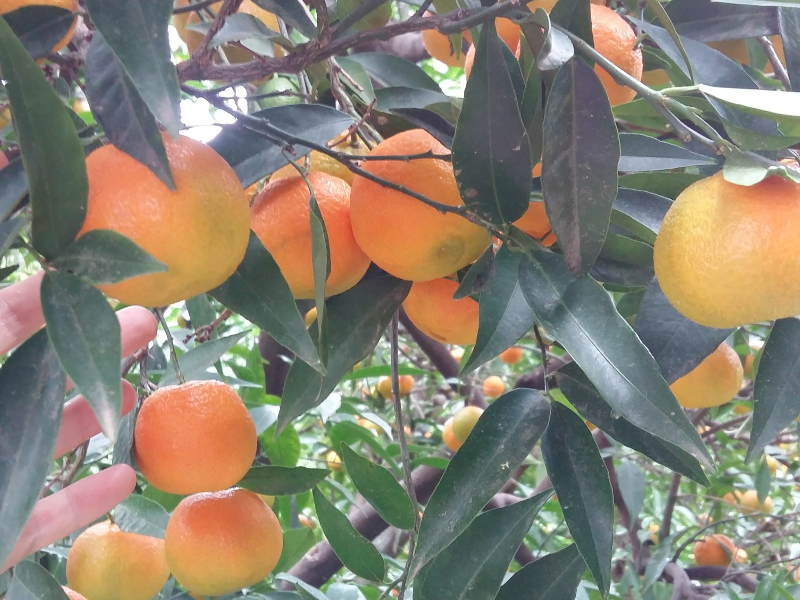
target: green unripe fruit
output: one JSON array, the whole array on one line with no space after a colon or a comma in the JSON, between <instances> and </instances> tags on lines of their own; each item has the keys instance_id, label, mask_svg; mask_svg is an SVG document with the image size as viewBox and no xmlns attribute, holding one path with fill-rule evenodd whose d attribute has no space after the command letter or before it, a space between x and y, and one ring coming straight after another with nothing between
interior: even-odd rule
<instances>
[{"instance_id":1,"label":"green unripe fruit","mask_svg":"<svg viewBox=\"0 0 800 600\"><path fill-rule=\"evenodd\" d=\"M299 88L293 79L277 75L268 79L257 87L257 94L270 94L289 91L294 94L278 95L261 98L256 102L262 110L275 107L298 104L302 102L301 96L293 95L299 93Z\"/></svg>"}]
</instances>

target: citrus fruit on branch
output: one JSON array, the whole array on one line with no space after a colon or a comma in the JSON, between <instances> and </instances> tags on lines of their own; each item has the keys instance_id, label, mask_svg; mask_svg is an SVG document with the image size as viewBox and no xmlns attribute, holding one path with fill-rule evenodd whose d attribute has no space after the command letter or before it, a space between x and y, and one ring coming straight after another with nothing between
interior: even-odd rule
<instances>
[{"instance_id":1,"label":"citrus fruit on branch","mask_svg":"<svg viewBox=\"0 0 800 600\"><path fill-rule=\"evenodd\" d=\"M414 283L408 295L403 303L403 307L410 321L425 334L441 343L466 345L475 344L478 329L479 309L478 302L469 297L454 301L453 295L458 287L458 282L447 279L437 279L432 281Z\"/></svg>"},{"instance_id":2,"label":"citrus fruit on branch","mask_svg":"<svg viewBox=\"0 0 800 600\"><path fill-rule=\"evenodd\" d=\"M683 408L706 408L723 405L736 396L743 382L743 371L740 359L734 350L724 342L708 356L694 369L670 385L671 389Z\"/></svg>"}]
</instances>

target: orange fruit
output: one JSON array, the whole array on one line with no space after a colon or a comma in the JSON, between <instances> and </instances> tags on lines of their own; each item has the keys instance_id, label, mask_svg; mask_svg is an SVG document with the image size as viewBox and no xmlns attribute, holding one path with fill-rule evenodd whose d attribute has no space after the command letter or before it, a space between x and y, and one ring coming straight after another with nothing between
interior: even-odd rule
<instances>
[{"instance_id":1,"label":"orange fruit","mask_svg":"<svg viewBox=\"0 0 800 600\"><path fill-rule=\"evenodd\" d=\"M283 536L280 524L273 512L254 492L235 488L217 492L196 494L183 499L174 510L166 528L164 544L168 564L175 578L183 587L203 596L218 596L230 593L255 584L264 579L275 567L280 557L283 545Z\"/></svg>"},{"instance_id":2,"label":"orange fruit","mask_svg":"<svg viewBox=\"0 0 800 600\"><path fill-rule=\"evenodd\" d=\"M386 188L360 176L355 177L351 197L351 217L355 239L364 252L382 269L399 278L414 281L428 281L449 275L476 260L490 244L491 239L488 231L456 214L444 214L403 193ZM363 168L373 174L393 182L442 204L453 206L463 206L450 163L439 159L422 159L409 161L365 161ZM424 130L417 129L402 132L383 141L370 152L372 156L395 155L411 155L423 153L446 154L448 150Z\"/></svg>"},{"instance_id":3,"label":"orange fruit","mask_svg":"<svg viewBox=\"0 0 800 600\"><path fill-rule=\"evenodd\" d=\"M118 283L98 286L106 295L125 303L154 307L163 306L198 295L222 284L236 269L244 256L248 244L250 219L247 197L233 169L209 146L184 136L174 140L164 133L163 138L177 191L172 191L144 165L110 144L91 152L86 161L89 189L87 215L78 236L97 229L111 229L126 236L167 266L167 271L134 277Z\"/></svg>"},{"instance_id":4,"label":"orange fruit","mask_svg":"<svg viewBox=\"0 0 800 600\"><path fill-rule=\"evenodd\" d=\"M741 494L736 493L738 502L742 507L744 512L758 512L771 513L773 508L773 500L768 496L765 497L763 503L759 502L758 498L758 494L756 490L748 490Z\"/></svg>"},{"instance_id":5,"label":"orange fruit","mask_svg":"<svg viewBox=\"0 0 800 600\"><path fill-rule=\"evenodd\" d=\"M523 355L523 350L519 347L510 347L499 355L500 360L505 363L512 365L518 363L521 359Z\"/></svg>"},{"instance_id":6,"label":"orange fruit","mask_svg":"<svg viewBox=\"0 0 800 600\"><path fill-rule=\"evenodd\" d=\"M403 307L408 317L416 327L432 338L442 343L468 345L475 343L478 329L479 313L478 303L468 296L459 300L453 300L452 296L458 286L457 282L447 279L437 279L432 281L414 283L408 295L403 303Z\"/></svg>"},{"instance_id":7,"label":"orange fruit","mask_svg":"<svg viewBox=\"0 0 800 600\"><path fill-rule=\"evenodd\" d=\"M312 521L305 515L300 514L302 515L298 515L298 521L301 527L307 527L312 529L312 530L316 528L316 524Z\"/></svg>"},{"instance_id":8,"label":"orange fruit","mask_svg":"<svg viewBox=\"0 0 800 600\"><path fill-rule=\"evenodd\" d=\"M330 450L326 455L326 460L327 468L334 471L341 472L343 471L342 462L340 456L334 450Z\"/></svg>"},{"instance_id":9,"label":"orange fruit","mask_svg":"<svg viewBox=\"0 0 800 600\"><path fill-rule=\"evenodd\" d=\"M741 403L736 405L733 409L733 413L739 415L747 414L752 411L752 406L747 404Z\"/></svg>"},{"instance_id":10,"label":"orange fruit","mask_svg":"<svg viewBox=\"0 0 800 600\"><path fill-rule=\"evenodd\" d=\"M718 406L726 403L736 396L741 386L743 379L742 366L738 356L732 348L723 342L717 349L708 356L694 369L684 376L672 383L670 387L683 408L704 408Z\"/></svg>"},{"instance_id":11,"label":"orange fruit","mask_svg":"<svg viewBox=\"0 0 800 600\"><path fill-rule=\"evenodd\" d=\"M56 7L64 9L74 13L79 10L78 0L3 0L0 3L0 15L6 14L24 7L33 6L45 6ZM77 17L73 19L72 24L67 32L61 40L53 47L52 51L57 52L66 46L72 40L77 22Z\"/></svg>"},{"instance_id":12,"label":"orange fruit","mask_svg":"<svg viewBox=\"0 0 800 600\"><path fill-rule=\"evenodd\" d=\"M430 56L435 59L451 67L464 67L465 59L465 52L460 52L457 60L449 35L443 34L434 29L428 29L421 32L423 45ZM462 34L464 40L471 41L471 37L468 31L464 31ZM432 16L431 12L426 12L424 16L427 17Z\"/></svg>"},{"instance_id":13,"label":"orange fruit","mask_svg":"<svg viewBox=\"0 0 800 600\"><path fill-rule=\"evenodd\" d=\"M752 186L740 186L727 182L720 172L692 184L679 195L665 216L654 246L654 268L662 290L674 307L693 321L709 327L727 328L800 314L800 239L795 235L800 222L800 185L773 175Z\"/></svg>"},{"instance_id":14,"label":"orange fruit","mask_svg":"<svg viewBox=\"0 0 800 600\"><path fill-rule=\"evenodd\" d=\"M530 202L529 207L523 215L516 221L513 224L534 239L541 240L542 244L548 247L555 243L556 238L552 231L551 225L545 211L545 207L544 202Z\"/></svg>"},{"instance_id":15,"label":"orange fruit","mask_svg":"<svg viewBox=\"0 0 800 600\"><path fill-rule=\"evenodd\" d=\"M312 307L304 316L304 323L307 328L311 326L315 322L317 318L318 312L316 307Z\"/></svg>"},{"instance_id":16,"label":"orange fruit","mask_svg":"<svg viewBox=\"0 0 800 600\"><path fill-rule=\"evenodd\" d=\"M729 566L733 558L737 553L737 549L734 543L726 536L722 534L716 534L704 538L694 544L693 552L696 564L703 566L704 565Z\"/></svg>"},{"instance_id":17,"label":"orange fruit","mask_svg":"<svg viewBox=\"0 0 800 600\"><path fill-rule=\"evenodd\" d=\"M309 156L309 172L321 172L341 179L352 185L355 175L347 166L331 157L313 149ZM340 136L328 144L334 150L356 156L369 154L369 148L356 136L354 141L345 131L344 137ZM288 163L272 174L271 180L297 176L299 171L292 165ZM304 159L296 161L302 167Z\"/></svg>"},{"instance_id":18,"label":"orange fruit","mask_svg":"<svg viewBox=\"0 0 800 600\"><path fill-rule=\"evenodd\" d=\"M299 299L309 299L314 297L311 230L308 204L310 195L308 185L302 177L298 175L269 182L255 198L252 208L252 229L278 264L295 297ZM331 263L330 275L327 281L325 293L329 296L341 293L353 287L363 276L369 265L369 259L356 243L351 225L350 186L343 180L321 172L310 172L306 178L312 187L326 227Z\"/></svg>"},{"instance_id":19,"label":"orange fruit","mask_svg":"<svg viewBox=\"0 0 800 600\"><path fill-rule=\"evenodd\" d=\"M414 380L412 376L408 375L401 375L399 378L399 392L401 397L407 395L412 391L414 384ZM377 390L383 397L388 399L392 397L392 383L390 377L381 377L377 385Z\"/></svg>"},{"instance_id":20,"label":"orange fruit","mask_svg":"<svg viewBox=\"0 0 800 600\"><path fill-rule=\"evenodd\" d=\"M630 75L641 81L643 71L643 59L641 49L636 48L636 35L627 22L618 14L605 6L592 4L591 8L592 30L595 49L606 58ZM595 71L599 77L608 95L611 105L615 106L633 100L636 94L634 90L616 83L610 75L599 65L595 65Z\"/></svg>"},{"instance_id":21,"label":"orange fruit","mask_svg":"<svg viewBox=\"0 0 800 600\"><path fill-rule=\"evenodd\" d=\"M153 537L121 531L119 527L110 521L104 521L88 528L77 537L71 548L67 559L66 574L69 587L88 600L150 600L159 593L169 578L170 572L165 555L164 541Z\"/></svg>"},{"instance_id":22,"label":"orange fruit","mask_svg":"<svg viewBox=\"0 0 800 600\"><path fill-rule=\"evenodd\" d=\"M453 435L458 442L463 444L473 429L483 412L481 408L474 406L466 406L454 414L452 425L452 431Z\"/></svg>"},{"instance_id":23,"label":"orange fruit","mask_svg":"<svg viewBox=\"0 0 800 600\"><path fill-rule=\"evenodd\" d=\"M462 444L455 436L453 432L453 427L454 417L450 416L445 423L443 429L443 441L448 449L454 452L460 448Z\"/></svg>"},{"instance_id":24,"label":"orange fruit","mask_svg":"<svg viewBox=\"0 0 800 600\"><path fill-rule=\"evenodd\" d=\"M218 491L234 485L247 473L255 456L257 443L255 424L243 402L230 386L215 380L204 380L160 388L145 400L137 417L134 433L134 455L140 471L148 482L164 492L183 495L203 491Z\"/></svg>"},{"instance_id":25,"label":"orange fruit","mask_svg":"<svg viewBox=\"0 0 800 600\"><path fill-rule=\"evenodd\" d=\"M484 381L482 386L484 395L485 395L491 398L495 398L501 395L505 390L505 384L501 378L497 376L489 376Z\"/></svg>"}]
</instances>

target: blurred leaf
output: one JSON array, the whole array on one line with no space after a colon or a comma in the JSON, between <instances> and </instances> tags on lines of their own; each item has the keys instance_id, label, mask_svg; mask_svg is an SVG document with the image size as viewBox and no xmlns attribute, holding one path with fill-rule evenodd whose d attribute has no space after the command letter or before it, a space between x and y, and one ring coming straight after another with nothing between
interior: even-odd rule
<instances>
[{"instance_id":1,"label":"blurred leaf","mask_svg":"<svg viewBox=\"0 0 800 600\"><path fill-rule=\"evenodd\" d=\"M522 463L546 428L550 410L549 404L537 390L517 389L501 395L487 408L462 446L452 459L428 503L419 530L418 542L410 573L412 577L458 537L492 497L506 482L517 466Z\"/></svg>"},{"instance_id":2,"label":"blurred leaf","mask_svg":"<svg viewBox=\"0 0 800 600\"><path fill-rule=\"evenodd\" d=\"M639 308L634 329L641 340L656 360L664 378L670 384L691 371L716 349L733 331L732 329L718 329L702 326L686 318L675 309L663 293L655 278L648 287Z\"/></svg>"},{"instance_id":3,"label":"blurred leaf","mask_svg":"<svg viewBox=\"0 0 800 600\"><path fill-rule=\"evenodd\" d=\"M318 334L320 353L320 358L325 365L328 360L328 355L326 343L326 332L327 320L325 316L325 295L326 283L331 271L331 261L328 236L324 220L312 188L309 198L309 212L311 239L312 263L312 269L314 285L314 296L317 313L316 323Z\"/></svg>"},{"instance_id":4,"label":"blurred leaf","mask_svg":"<svg viewBox=\"0 0 800 600\"><path fill-rule=\"evenodd\" d=\"M10 600L67 600L67 596L58 581L43 567L37 563L30 560L25 560L14 567L13 575L5 599Z\"/></svg>"},{"instance_id":5,"label":"blurred leaf","mask_svg":"<svg viewBox=\"0 0 800 600\"><path fill-rule=\"evenodd\" d=\"M619 135L621 150L621 157L619 163L618 170L622 172L646 172L662 170L668 170L692 166L717 163L714 159L689 151L677 145L668 143L647 135L631 133L624 133Z\"/></svg>"},{"instance_id":6,"label":"blurred leaf","mask_svg":"<svg viewBox=\"0 0 800 600\"><path fill-rule=\"evenodd\" d=\"M542 453L549 477L557 494L570 533L602 593L606 594L610 585L614 522L614 499L607 469L591 433L581 418L564 405L554 401L551 407L551 418L542 440Z\"/></svg>"},{"instance_id":7,"label":"blurred leaf","mask_svg":"<svg viewBox=\"0 0 800 600\"><path fill-rule=\"evenodd\" d=\"M797 106L800 99L800 93L775 90L747 89L740 89L710 86L700 84L697 89L707 97L715 98L723 103L737 108L751 114L765 117L776 121L797 124L800 120L800 111Z\"/></svg>"},{"instance_id":8,"label":"blurred leaf","mask_svg":"<svg viewBox=\"0 0 800 600\"><path fill-rule=\"evenodd\" d=\"M104 0L86 0L85 4L92 21L123 66L134 85L154 116L174 138L181 128L179 109L180 92L176 71L171 59L168 31L174 0L151 0L147 2L108 2Z\"/></svg>"},{"instance_id":9,"label":"blurred leaf","mask_svg":"<svg viewBox=\"0 0 800 600\"><path fill-rule=\"evenodd\" d=\"M523 598L527 600L574 600L578 586L587 566L574 543L559 551L539 558L533 562L527 564L509 578L500 589L495 600L519 600Z\"/></svg>"},{"instance_id":10,"label":"blurred leaf","mask_svg":"<svg viewBox=\"0 0 800 600\"><path fill-rule=\"evenodd\" d=\"M472 71L466 85L463 105L453 142L452 163L461 196L468 208L482 218L497 224L514 221L523 215L529 204L531 181L531 168L530 147L526 130L521 118L514 88L503 54L503 45L495 30L493 20L483 26Z\"/></svg>"},{"instance_id":11,"label":"blurred leaf","mask_svg":"<svg viewBox=\"0 0 800 600\"><path fill-rule=\"evenodd\" d=\"M115 442L121 416L122 392L120 377L121 339L119 322L104 296L94 287L71 275L48 271L43 278L41 286L41 303L48 336L58 356L61 365L91 406L103 432L110 441Z\"/></svg>"},{"instance_id":12,"label":"blurred leaf","mask_svg":"<svg viewBox=\"0 0 800 600\"><path fill-rule=\"evenodd\" d=\"M383 581L386 567L382 556L374 546L354 528L346 516L339 511L316 487L313 494L316 513L324 533L334 552L344 565L357 576L374 581Z\"/></svg>"},{"instance_id":13,"label":"blurred leaf","mask_svg":"<svg viewBox=\"0 0 800 600\"><path fill-rule=\"evenodd\" d=\"M754 482L758 500L762 505L769 493L770 487L770 470L766 460L762 460L757 469Z\"/></svg>"},{"instance_id":14,"label":"blurred leaf","mask_svg":"<svg viewBox=\"0 0 800 600\"><path fill-rule=\"evenodd\" d=\"M650 244L654 243L662 221L672 204L669 198L645 191L620 188L613 206L611 216L611 222L630 231Z\"/></svg>"},{"instance_id":15,"label":"blurred leaf","mask_svg":"<svg viewBox=\"0 0 800 600\"><path fill-rule=\"evenodd\" d=\"M468 267L467 271L461 280L458 287L452 296L455 301L475 294L479 294L485 290L491 283L495 275L495 250L491 245L481 256L478 260Z\"/></svg>"},{"instance_id":16,"label":"blurred leaf","mask_svg":"<svg viewBox=\"0 0 800 600\"><path fill-rule=\"evenodd\" d=\"M112 143L118 148L146 166L171 190L175 190L175 185L161 133L155 118L100 31L94 33L86 55L85 66L85 92L94 116Z\"/></svg>"},{"instance_id":17,"label":"blurred leaf","mask_svg":"<svg viewBox=\"0 0 800 600\"><path fill-rule=\"evenodd\" d=\"M66 108L46 79L43 72L14 35L4 20L0 17L0 65L22 154L22 158L29 181L32 211L32 245L47 259L53 258L74 240L85 219L88 188L83 148Z\"/></svg>"},{"instance_id":18,"label":"blurred leaf","mask_svg":"<svg viewBox=\"0 0 800 600\"><path fill-rule=\"evenodd\" d=\"M313 488L331 472L326 469L318 469L299 467L285 467L268 465L252 467L245 476L237 485L260 494L278 496L300 494Z\"/></svg>"},{"instance_id":19,"label":"blurred leaf","mask_svg":"<svg viewBox=\"0 0 800 600\"><path fill-rule=\"evenodd\" d=\"M258 18L252 15L239 12L228 16L222 28L214 35L209 44L209 48L217 48L231 42L248 42L241 45L259 55L273 57L274 53L272 38L282 38L280 33L272 30ZM209 26L200 32L205 34L210 27L210 23L202 23Z\"/></svg>"},{"instance_id":20,"label":"blurred leaf","mask_svg":"<svg viewBox=\"0 0 800 600\"><path fill-rule=\"evenodd\" d=\"M397 87L417 88L441 93L440 85L414 63L402 58L390 54L365 52L351 55L348 58L362 65L373 80L376 88Z\"/></svg>"},{"instance_id":21,"label":"blurred leaf","mask_svg":"<svg viewBox=\"0 0 800 600\"><path fill-rule=\"evenodd\" d=\"M112 230L98 229L87 232L66 248L49 264L59 270L66 271L94 284L107 284L116 283L135 276L150 273L167 271L166 265L157 260L131 240L123 235Z\"/></svg>"},{"instance_id":22,"label":"blurred leaf","mask_svg":"<svg viewBox=\"0 0 800 600\"><path fill-rule=\"evenodd\" d=\"M415 518L414 507L407 492L388 470L359 455L345 444L341 444L341 456L347 469L347 473L356 489L388 524L402 530L412 530L415 525Z\"/></svg>"},{"instance_id":23,"label":"blurred leaf","mask_svg":"<svg viewBox=\"0 0 800 600\"><path fill-rule=\"evenodd\" d=\"M628 291L644 289L655 276L653 266L642 266L606 258L602 252L588 274L595 280L603 283L611 291Z\"/></svg>"},{"instance_id":24,"label":"blurred leaf","mask_svg":"<svg viewBox=\"0 0 800 600\"><path fill-rule=\"evenodd\" d=\"M276 576L276 579L284 580L293 584L298 588L300 594L304 599L311 600L329 600L326 595L316 588L304 582L303 580L291 575L287 573L282 573Z\"/></svg>"},{"instance_id":25,"label":"blurred leaf","mask_svg":"<svg viewBox=\"0 0 800 600\"><path fill-rule=\"evenodd\" d=\"M619 486L625 504L630 515L630 522L636 522L644 504L647 485L645 474L642 470L636 463L629 460L623 460L616 468Z\"/></svg>"},{"instance_id":26,"label":"blurred leaf","mask_svg":"<svg viewBox=\"0 0 800 600\"><path fill-rule=\"evenodd\" d=\"M446 119L437 113L429 109L411 108L391 108L390 112L401 117L410 124L416 127L424 130L431 134L434 138L447 148L451 148L455 131L455 127Z\"/></svg>"},{"instance_id":27,"label":"blurred leaf","mask_svg":"<svg viewBox=\"0 0 800 600\"><path fill-rule=\"evenodd\" d=\"M245 331L197 345L193 348L178 357L181 372L186 380L202 379L207 370L243 338L249 332ZM159 382L160 387L177 384L177 378L174 371L169 368Z\"/></svg>"},{"instance_id":28,"label":"blurred leaf","mask_svg":"<svg viewBox=\"0 0 800 600\"><path fill-rule=\"evenodd\" d=\"M607 96L598 76L582 59L576 57L567 62L557 73L550 90L544 116L544 151L542 161L542 190L549 220L565 256L568 268L576 275L586 274L597 259L607 233L613 203L617 193L617 167L620 155L618 134Z\"/></svg>"},{"instance_id":29,"label":"blurred leaf","mask_svg":"<svg viewBox=\"0 0 800 600\"><path fill-rule=\"evenodd\" d=\"M764 6L762 2L750 5L736 5L708 0L674 0L667 4L666 9L679 34L703 42L771 35L777 32L775 7Z\"/></svg>"},{"instance_id":30,"label":"blurred leaf","mask_svg":"<svg viewBox=\"0 0 800 600\"><path fill-rule=\"evenodd\" d=\"M120 421L120 425L117 432L117 438L114 444L112 455L112 465L121 464L127 464L133 467L133 461L131 455L136 417L139 409L135 406L130 412L122 417Z\"/></svg>"},{"instance_id":31,"label":"blurred leaf","mask_svg":"<svg viewBox=\"0 0 800 600\"><path fill-rule=\"evenodd\" d=\"M691 62L685 50L681 39L669 15L663 6L656 0L646 0L646 5L656 16L661 25L669 34L675 46L678 50L681 58L681 62L677 64L688 73L689 80L693 78L693 70Z\"/></svg>"},{"instance_id":32,"label":"blurred leaf","mask_svg":"<svg viewBox=\"0 0 800 600\"><path fill-rule=\"evenodd\" d=\"M277 565L273 570L274 573L280 573L286 571L295 565L316 543L316 538L313 530L309 527L302 527L298 529L290 529L283 532L283 545L281 555Z\"/></svg>"},{"instance_id":33,"label":"blurred leaf","mask_svg":"<svg viewBox=\"0 0 800 600\"><path fill-rule=\"evenodd\" d=\"M395 471L397 478L402 477L402 470L397 464L394 457L370 431L351 421L342 421L334 425L330 430L328 434L333 448L338 448L343 444L354 445L360 442L365 444L371 448L376 454L386 461L387 466L391 467Z\"/></svg>"},{"instance_id":34,"label":"blurred leaf","mask_svg":"<svg viewBox=\"0 0 800 600\"><path fill-rule=\"evenodd\" d=\"M706 464L710 464L710 457L700 437L661 375L657 364L625 320L619 315L605 290L589 277L575 278L569 273L562 257L533 247L527 251L528 259L520 264L520 282L527 301L535 313L537 322L562 345L584 371L616 413L625 417L635 425L689 452Z\"/></svg>"},{"instance_id":35,"label":"blurred leaf","mask_svg":"<svg viewBox=\"0 0 800 600\"><path fill-rule=\"evenodd\" d=\"M602 248L600 256L607 259L626 263L634 265L651 267L653 264L653 247L648 244L618 233L609 233Z\"/></svg>"},{"instance_id":36,"label":"blurred leaf","mask_svg":"<svg viewBox=\"0 0 800 600\"><path fill-rule=\"evenodd\" d=\"M4 564L38 500L51 464L61 418L65 387L65 378L54 350L49 342L46 331L41 330L26 341L6 360L0 369L0 421L3 425L3 451L0 455L0 562Z\"/></svg>"},{"instance_id":37,"label":"blurred leaf","mask_svg":"<svg viewBox=\"0 0 800 600\"><path fill-rule=\"evenodd\" d=\"M233 275L220 286L209 292L211 296L265 331L279 343L293 352L303 361L315 369L325 370L318 357L316 348L307 331L304 321L297 308L294 297L277 264L254 233L251 232L247 250L244 258Z\"/></svg>"},{"instance_id":38,"label":"blurred leaf","mask_svg":"<svg viewBox=\"0 0 800 600\"><path fill-rule=\"evenodd\" d=\"M326 306L328 322L328 345L329 361L327 365L327 374L323 376L314 371L303 362L295 361L290 369L286 379L278 423L279 431L287 424L307 411L319 405L335 388L342 376L373 350L394 313L398 309L408 293L411 284L388 275L381 274L370 278L369 275L353 288L328 300Z\"/></svg>"},{"instance_id":39,"label":"blurred leaf","mask_svg":"<svg viewBox=\"0 0 800 600\"><path fill-rule=\"evenodd\" d=\"M23 161L19 158L12 161L4 168L0 172L0 219L6 219L25 197L28 193L28 180L23 165Z\"/></svg>"},{"instance_id":40,"label":"blurred leaf","mask_svg":"<svg viewBox=\"0 0 800 600\"><path fill-rule=\"evenodd\" d=\"M282 151L282 146L245 126L237 123L226 127L208 144L231 165L245 188L253 184L287 164L288 160ZM297 104L271 108L256 112L252 116L264 119L274 124L279 123L281 131L317 144L324 144L339 135L353 123L353 119L346 114L330 107L317 104ZM292 156L294 160L300 159L310 152L310 148L298 145L292 145Z\"/></svg>"},{"instance_id":41,"label":"blurred leaf","mask_svg":"<svg viewBox=\"0 0 800 600\"><path fill-rule=\"evenodd\" d=\"M263 449L270 461L272 465L287 467L295 467L299 460L301 453L301 446L299 435L296 430L291 424L284 429L276 439L274 423L273 424L258 437Z\"/></svg>"},{"instance_id":42,"label":"blurred leaf","mask_svg":"<svg viewBox=\"0 0 800 600\"><path fill-rule=\"evenodd\" d=\"M316 27L305 5L300 0L251 0L258 6L267 11L277 15L286 21L287 24L301 32L305 36L312 39L317 35Z\"/></svg>"},{"instance_id":43,"label":"blurred leaf","mask_svg":"<svg viewBox=\"0 0 800 600\"><path fill-rule=\"evenodd\" d=\"M777 8L777 14L778 24L784 51L786 67L791 85L793 90L797 91L800 90L800 12L794 8L784 8Z\"/></svg>"},{"instance_id":44,"label":"blurred leaf","mask_svg":"<svg viewBox=\"0 0 800 600\"><path fill-rule=\"evenodd\" d=\"M142 496L156 502L163 507L169 512L173 511L184 497L183 495L170 494L162 491L152 486L148 485L143 489Z\"/></svg>"},{"instance_id":45,"label":"blurred leaf","mask_svg":"<svg viewBox=\"0 0 800 600\"><path fill-rule=\"evenodd\" d=\"M4 17L14 33L26 49L34 59L40 59L53 49L68 33L75 21L76 17L72 12L60 6L26 5L12 4L8 6L19 6L16 10L6 13Z\"/></svg>"},{"instance_id":46,"label":"blurred leaf","mask_svg":"<svg viewBox=\"0 0 800 600\"><path fill-rule=\"evenodd\" d=\"M748 462L758 455L769 442L782 430L794 421L800 414L800 347L800 321L794 318L777 319L768 336L759 360L753 395L754 401L753 422L750 440L746 456Z\"/></svg>"},{"instance_id":47,"label":"blurred leaf","mask_svg":"<svg viewBox=\"0 0 800 600\"><path fill-rule=\"evenodd\" d=\"M536 65L540 72L544 73L558 69L574 57L574 48L571 41L566 35L550 26L549 16L543 8L540 12L537 8L529 22L520 23L521 28L524 33L524 38L536 59ZM547 73L549 81L552 73ZM544 29L544 38L541 34Z\"/></svg>"},{"instance_id":48,"label":"blurred leaf","mask_svg":"<svg viewBox=\"0 0 800 600\"><path fill-rule=\"evenodd\" d=\"M495 276L486 290L482 292L479 305L479 326L477 340L467 362L462 369L462 374L471 372L479 366L497 356L515 343L533 327L534 317L519 285L519 265L523 255L513 252L504 244L498 251L495 261L496 269Z\"/></svg>"},{"instance_id":49,"label":"blurred leaf","mask_svg":"<svg viewBox=\"0 0 800 600\"><path fill-rule=\"evenodd\" d=\"M166 509L157 502L137 494L132 494L114 509L114 522L124 531L163 539L170 516Z\"/></svg>"},{"instance_id":50,"label":"blurred leaf","mask_svg":"<svg viewBox=\"0 0 800 600\"><path fill-rule=\"evenodd\" d=\"M0 256L4 255L5 253L17 239L17 236L22 229L29 223L29 219L24 215L20 215L11 218L0 224Z\"/></svg>"},{"instance_id":51,"label":"blurred leaf","mask_svg":"<svg viewBox=\"0 0 800 600\"><path fill-rule=\"evenodd\" d=\"M653 193L673 200L687 187L704 176L690 173L672 173L657 172L655 173L647 173L623 175L619 177L619 183L621 187L618 194L618 202L620 196L626 188Z\"/></svg>"},{"instance_id":52,"label":"blurred leaf","mask_svg":"<svg viewBox=\"0 0 800 600\"><path fill-rule=\"evenodd\" d=\"M391 375L391 365L372 365L357 369L343 376L342 381L370 378L374 378ZM400 364L399 367L399 375L423 375L429 373L429 371L409 365Z\"/></svg>"},{"instance_id":53,"label":"blurred leaf","mask_svg":"<svg viewBox=\"0 0 800 600\"><path fill-rule=\"evenodd\" d=\"M644 591L650 589L655 582L659 580L665 567L670 561L672 557L672 546L674 540L678 534L676 533L659 542L658 547L653 551L646 567L642 585Z\"/></svg>"},{"instance_id":54,"label":"blurred leaf","mask_svg":"<svg viewBox=\"0 0 800 600\"><path fill-rule=\"evenodd\" d=\"M361 89L356 88L347 78L343 78L343 83L349 87L353 92L364 104L369 105L375 98L375 94L370 77L362 65L348 57L343 57L339 56L336 60L339 66Z\"/></svg>"},{"instance_id":55,"label":"blurred leaf","mask_svg":"<svg viewBox=\"0 0 800 600\"><path fill-rule=\"evenodd\" d=\"M256 426L256 433L260 436L272 426L277 419L278 411L278 407L270 405L261 405L248 410ZM274 438L274 428L272 432L269 436L270 441ZM263 441L266 442L266 435Z\"/></svg>"},{"instance_id":56,"label":"blurred leaf","mask_svg":"<svg viewBox=\"0 0 800 600\"><path fill-rule=\"evenodd\" d=\"M613 409L599 393L577 364L571 363L559 369L555 374L560 390L582 416L621 443L638 452L702 485L710 485L697 459L680 448L636 426Z\"/></svg>"},{"instance_id":57,"label":"blurred leaf","mask_svg":"<svg viewBox=\"0 0 800 600\"><path fill-rule=\"evenodd\" d=\"M550 489L532 497L502 508L493 509L478 515L461 535L435 558L424 571L424 580L415 582L415 596L420 600L471 600L495 598L511 561L530 528L537 513L553 493Z\"/></svg>"}]
</instances>

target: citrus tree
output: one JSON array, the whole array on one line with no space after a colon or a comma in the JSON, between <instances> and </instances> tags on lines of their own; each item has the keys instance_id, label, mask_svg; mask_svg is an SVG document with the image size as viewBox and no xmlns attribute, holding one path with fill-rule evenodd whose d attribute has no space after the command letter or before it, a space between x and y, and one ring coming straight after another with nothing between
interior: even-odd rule
<instances>
[{"instance_id":1,"label":"citrus tree","mask_svg":"<svg viewBox=\"0 0 800 600\"><path fill-rule=\"evenodd\" d=\"M791 0L548 1L389 0L5 0L0 3L2 273L0 351L9 352L0 369L0 592L9 600L135 600L249 596L263 600L411 598L422 600L800 598L796 420L800 414L800 173L794 149L800 139L800 6Z\"/></svg>"}]
</instances>

